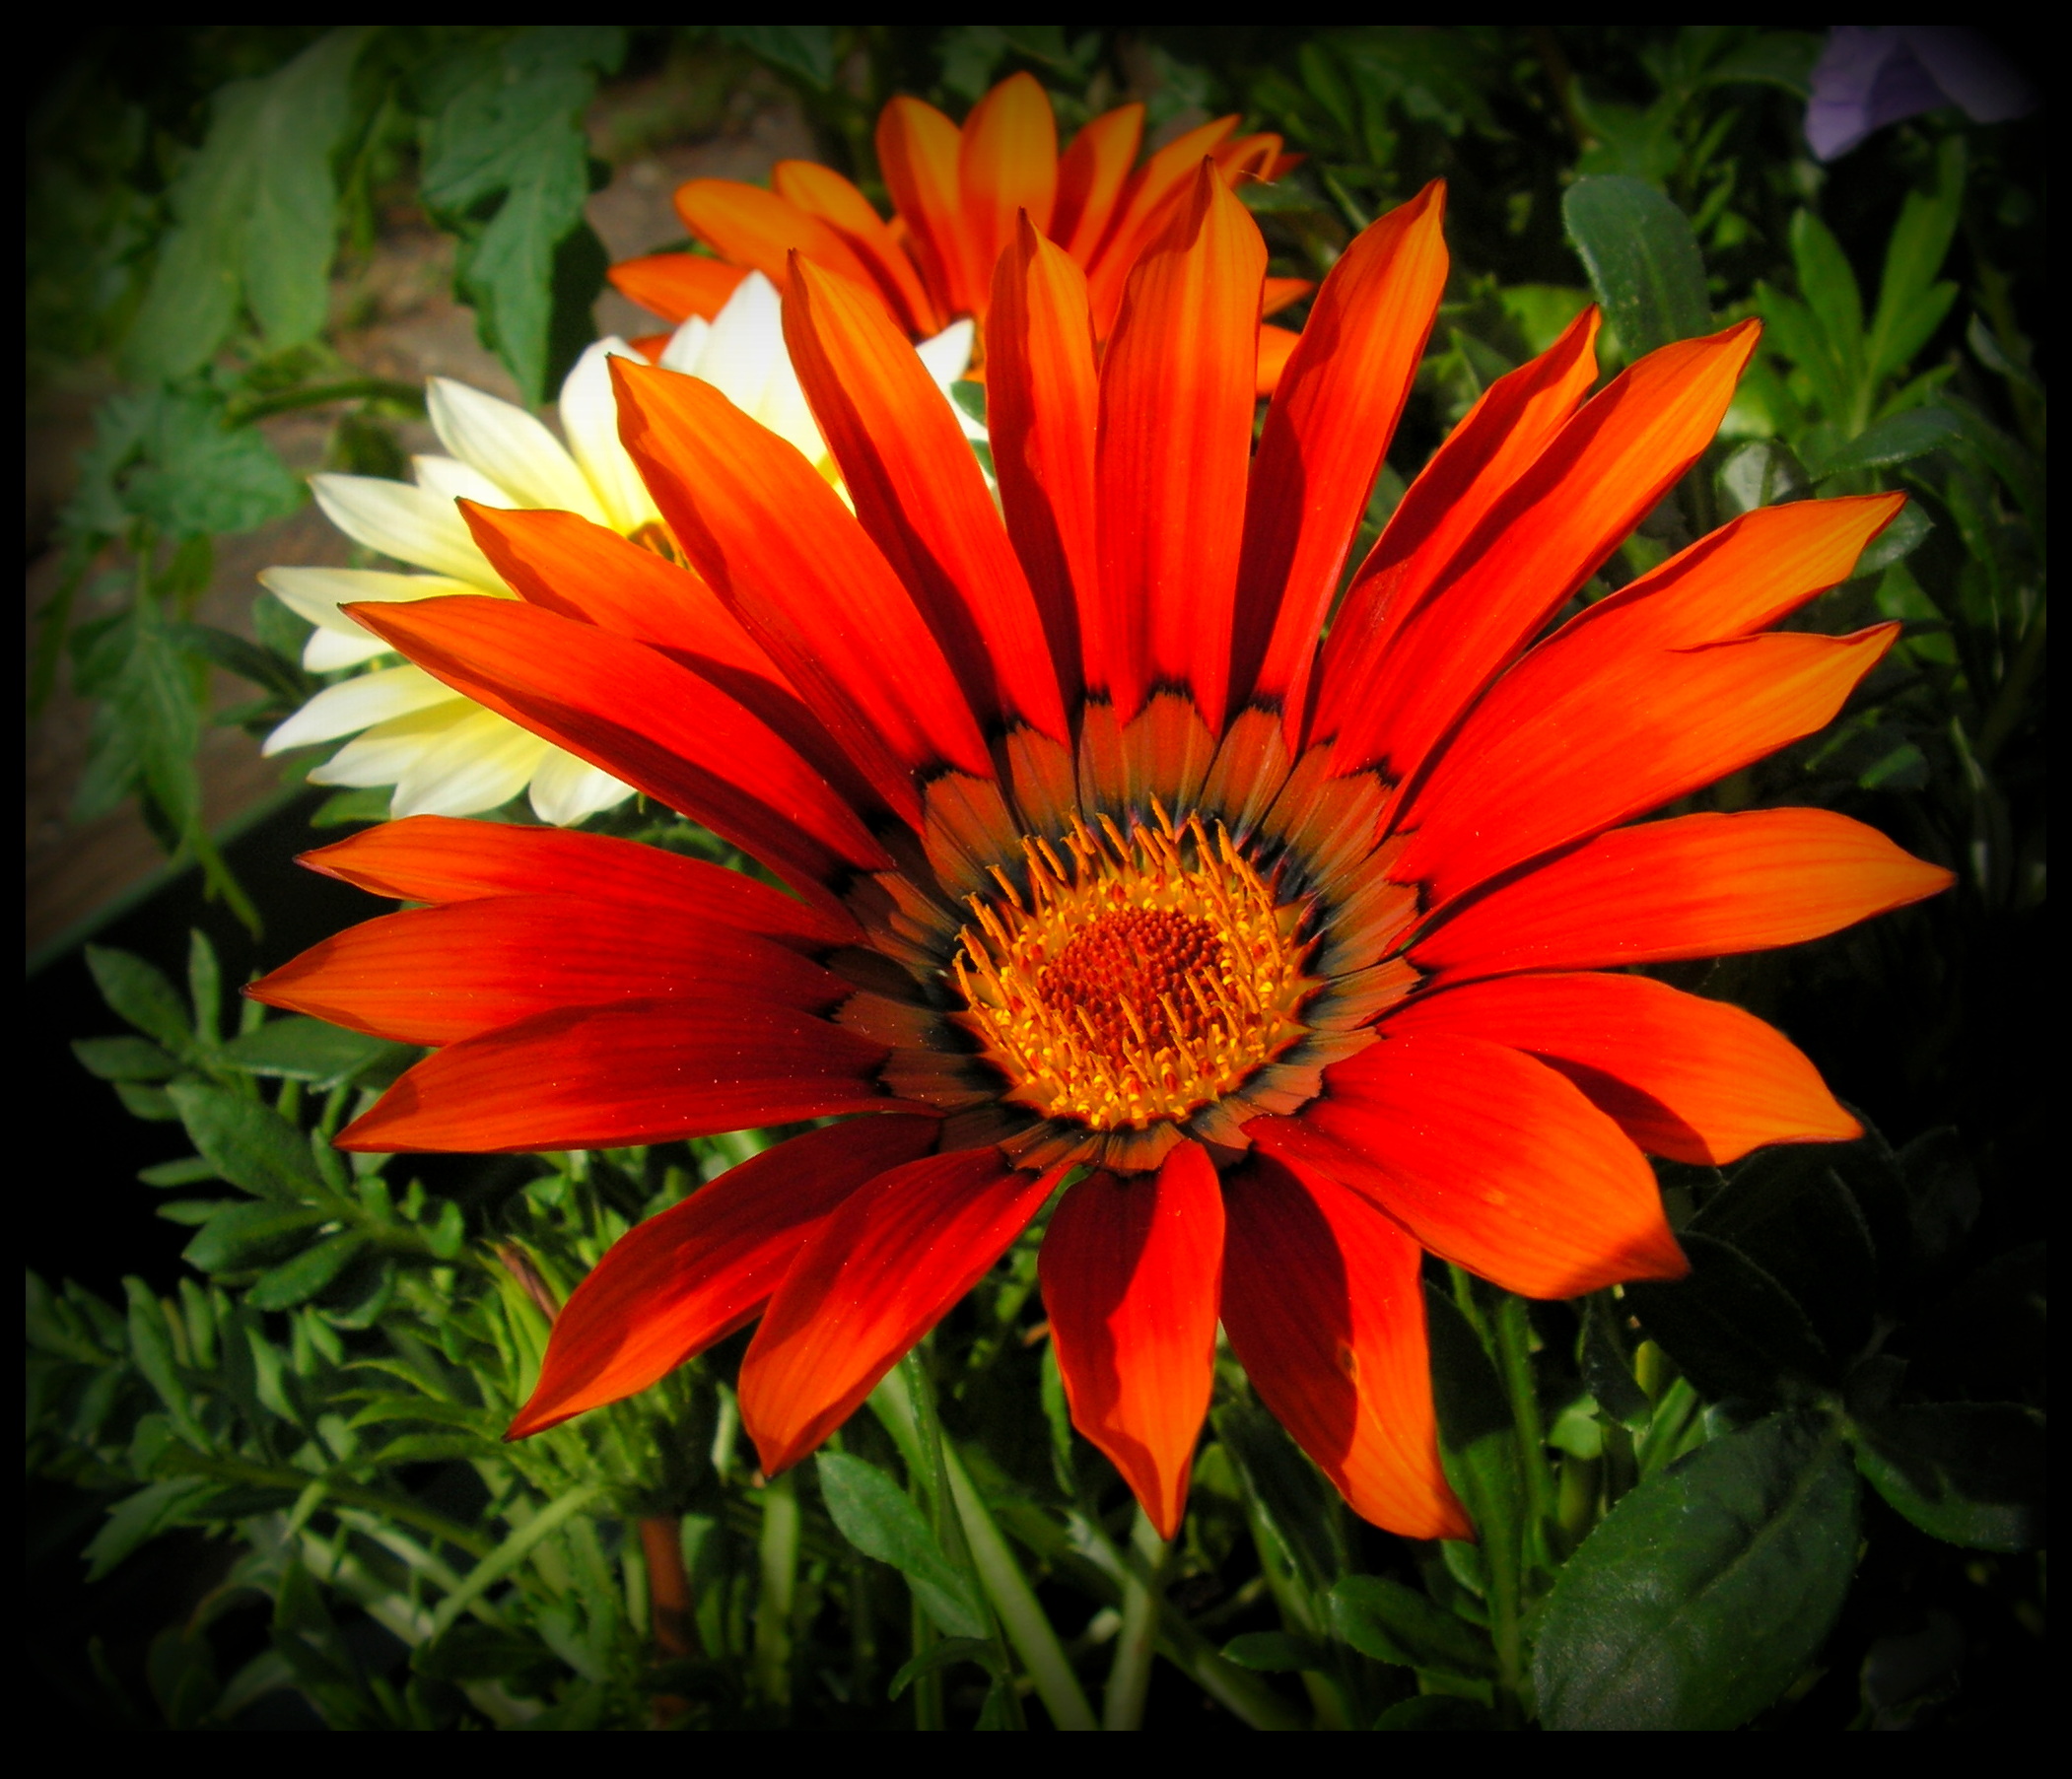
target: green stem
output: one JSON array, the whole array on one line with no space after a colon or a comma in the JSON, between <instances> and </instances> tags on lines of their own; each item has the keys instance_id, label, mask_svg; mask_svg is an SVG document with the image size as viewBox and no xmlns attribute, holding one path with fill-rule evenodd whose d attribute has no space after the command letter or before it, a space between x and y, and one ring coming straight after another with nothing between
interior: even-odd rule
<instances>
[{"instance_id":1,"label":"green stem","mask_svg":"<svg viewBox=\"0 0 2072 1779\"><path fill-rule=\"evenodd\" d=\"M1159 1579L1167 1548L1140 1508L1136 1515L1132 1538L1133 1554L1140 1560L1127 1566L1124 1573L1123 1618L1104 1697L1102 1728L1112 1731L1140 1730L1146 1698L1159 1604Z\"/></svg>"},{"instance_id":2,"label":"green stem","mask_svg":"<svg viewBox=\"0 0 2072 1779\"><path fill-rule=\"evenodd\" d=\"M942 1671L937 1669L916 1676L911 1688L914 1705L916 1730L925 1732L945 1730L946 1726L944 1711ZM918 1661L937 1640L936 1630L917 1600L911 1603L911 1654Z\"/></svg>"},{"instance_id":3,"label":"green stem","mask_svg":"<svg viewBox=\"0 0 2072 1779\"><path fill-rule=\"evenodd\" d=\"M424 408L424 391L419 385L377 377L363 377L290 390L230 405L227 417L235 424L247 424L266 417L346 400L382 399L408 406L421 413Z\"/></svg>"},{"instance_id":4,"label":"green stem","mask_svg":"<svg viewBox=\"0 0 2072 1779\"><path fill-rule=\"evenodd\" d=\"M759 1542L760 1585L754 1631L754 1666L758 1691L766 1703L782 1708L789 1706L791 1693L791 1626L799 1552L800 1517L794 1474L788 1472L770 1481L762 1492L763 1527Z\"/></svg>"},{"instance_id":5,"label":"green stem","mask_svg":"<svg viewBox=\"0 0 2072 1779\"><path fill-rule=\"evenodd\" d=\"M1526 1519L1521 1531L1520 1564L1522 1573L1536 1563L1549 1567L1545 1531L1554 1512L1554 1485L1548 1462L1532 1363L1529 1314L1524 1300L1505 1292L1493 1318L1497 1361L1512 1413L1515 1440L1526 1493Z\"/></svg>"}]
</instances>

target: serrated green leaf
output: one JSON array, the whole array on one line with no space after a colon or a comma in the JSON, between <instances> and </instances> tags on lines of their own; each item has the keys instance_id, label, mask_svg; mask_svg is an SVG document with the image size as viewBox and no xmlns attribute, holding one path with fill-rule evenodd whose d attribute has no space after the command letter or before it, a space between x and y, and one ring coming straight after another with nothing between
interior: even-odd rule
<instances>
[{"instance_id":1,"label":"serrated green leaf","mask_svg":"<svg viewBox=\"0 0 2072 1779\"><path fill-rule=\"evenodd\" d=\"M131 953L88 944L85 955L98 989L112 1011L179 1057L192 1051L193 1037L186 1006L171 982L161 971Z\"/></svg>"},{"instance_id":2,"label":"serrated green leaf","mask_svg":"<svg viewBox=\"0 0 2072 1779\"><path fill-rule=\"evenodd\" d=\"M1812 212L1802 209L1794 214L1788 235L1801 295L1817 325L1822 344L1840 390L1853 394L1865 381L1864 324L1860 288L1852 268L1832 233Z\"/></svg>"},{"instance_id":3,"label":"serrated green leaf","mask_svg":"<svg viewBox=\"0 0 2072 1779\"><path fill-rule=\"evenodd\" d=\"M1923 407L1892 415L1865 430L1815 466L1815 473L1822 479L1858 471L1890 467L1955 445L1963 438L1965 429L1956 415L1943 407Z\"/></svg>"},{"instance_id":4,"label":"serrated green leaf","mask_svg":"<svg viewBox=\"0 0 2072 1779\"><path fill-rule=\"evenodd\" d=\"M326 1090L348 1081L392 1050L401 1049L381 1039L298 1015L273 1020L229 1042L223 1049L222 1061L237 1068L255 1075L305 1081Z\"/></svg>"},{"instance_id":5,"label":"serrated green leaf","mask_svg":"<svg viewBox=\"0 0 2072 1779\"><path fill-rule=\"evenodd\" d=\"M985 1640L988 1628L983 1608L972 1597L967 1580L943 1552L919 1509L888 1475L867 1461L848 1455L822 1452L815 1461L822 1494L837 1529L859 1550L901 1571L922 1608L946 1636Z\"/></svg>"},{"instance_id":6,"label":"serrated green leaf","mask_svg":"<svg viewBox=\"0 0 2072 1779\"><path fill-rule=\"evenodd\" d=\"M178 1065L157 1045L135 1037L114 1037L74 1041L71 1047L80 1063L99 1078L111 1081L156 1082L171 1078Z\"/></svg>"},{"instance_id":7,"label":"serrated green leaf","mask_svg":"<svg viewBox=\"0 0 2072 1779\"><path fill-rule=\"evenodd\" d=\"M271 1108L223 1088L192 1081L175 1083L168 1091L200 1154L215 1167L220 1177L251 1193L285 1202L298 1203L320 1185L304 1132Z\"/></svg>"},{"instance_id":8,"label":"serrated green leaf","mask_svg":"<svg viewBox=\"0 0 2072 1779\"><path fill-rule=\"evenodd\" d=\"M1534 1676L1543 1724L1556 1730L1731 1730L1776 1699L1816 1656L1840 1608L1854 1571L1857 1537L1857 1486L1838 1433L1825 1421L1787 1413L1716 1439L1627 1493L1566 1563L1548 1602L1535 1648Z\"/></svg>"},{"instance_id":9,"label":"serrated green leaf","mask_svg":"<svg viewBox=\"0 0 2072 1779\"><path fill-rule=\"evenodd\" d=\"M288 1206L275 1201L238 1201L213 1215L184 1250L182 1258L200 1271L212 1273L243 1268L290 1238L326 1220L329 1214L321 1209Z\"/></svg>"},{"instance_id":10,"label":"serrated green leaf","mask_svg":"<svg viewBox=\"0 0 2072 1779\"><path fill-rule=\"evenodd\" d=\"M1485 1678L1493 1671L1493 1655L1485 1638L1474 1627L1432 1602L1426 1595L1383 1576L1349 1576L1341 1581L1329 1597L1330 1622L1333 1633L1365 1656L1384 1663L1470 1679Z\"/></svg>"},{"instance_id":11,"label":"serrated green leaf","mask_svg":"<svg viewBox=\"0 0 2072 1779\"><path fill-rule=\"evenodd\" d=\"M259 1310L281 1310L306 1302L325 1288L366 1246L366 1237L350 1232L335 1235L264 1273L246 1293L246 1301Z\"/></svg>"},{"instance_id":12,"label":"serrated green leaf","mask_svg":"<svg viewBox=\"0 0 2072 1779\"><path fill-rule=\"evenodd\" d=\"M86 1579L89 1584L100 1581L139 1546L178 1521L182 1514L198 1506L216 1491L203 1477L182 1476L157 1481L118 1502L109 1512L108 1518L83 1551L89 1563Z\"/></svg>"},{"instance_id":13,"label":"serrated green leaf","mask_svg":"<svg viewBox=\"0 0 2072 1779\"><path fill-rule=\"evenodd\" d=\"M1930 1536L1961 1546L2010 1552L2041 1547L2046 1542L2047 1452L2044 1420L2036 1410L2010 1403L1944 1403L1890 1408L1858 1425L1856 1453L1858 1468L1889 1504Z\"/></svg>"},{"instance_id":14,"label":"serrated green leaf","mask_svg":"<svg viewBox=\"0 0 2072 1779\"><path fill-rule=\"evenodd\" d=\"M1688 219L1666 195L1640 179L1609 174L1579 178L1563 198L1564 224L1608 317L1631 360L1670 342L1704 334L1712 326L1703 263Z\"/></svg>"}]
</instances>

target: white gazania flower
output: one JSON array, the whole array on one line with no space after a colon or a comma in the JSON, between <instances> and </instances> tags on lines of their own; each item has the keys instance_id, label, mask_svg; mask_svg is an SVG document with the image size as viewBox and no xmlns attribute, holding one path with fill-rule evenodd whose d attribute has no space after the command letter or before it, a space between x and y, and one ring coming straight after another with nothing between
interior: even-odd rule
<instances>
[{"instance_id":1,"label":"white gazania flower","mask_svg":"<svg viewBox=\"0 0 2072 1779\"><path fill-rule=\"evenodd\" d=\"M540 820L567 826L630 797L631 787L478 705L397 656L341 610L342 605L468 593L514 597L475 543L453 503L460 496L490 507L563 509L633 538L661 519L618 438L607 357L636 355L623 341L611 337L589 346L564 382L559 406L567 446L523 409L448 378L430 378L427 407L447 454L415 458L415 484L332 473L314 476L311 489L326 515L354 541L425 573L276 567L258 577L277 597L314 625L303 661L312 673L375 667L323 689L267 738L268 755L353 735L334 757L309 774L311 783L358 787L393 787L389 814L471 814L497 807L524 788ZM710 380L747 413L789 440L832 477L832 466L784 346L778 294L764 277L751 273L713 321L693 317L667 343L661 365ZM944 392L969 365L972 326L965 321L916 349Z\"/></svg>"}]
</instances>

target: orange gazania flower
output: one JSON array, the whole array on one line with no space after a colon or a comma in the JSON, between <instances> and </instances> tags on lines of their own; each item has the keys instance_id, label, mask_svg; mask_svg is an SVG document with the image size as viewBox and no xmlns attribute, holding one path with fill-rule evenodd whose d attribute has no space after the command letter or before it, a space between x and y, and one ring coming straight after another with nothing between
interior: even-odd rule
<instances>
[{"instance_id":1,"label":"orange gazania flower","mask_svg":"<svg viewBox=\"0 0 2072 1779\"><path fill-rule=\"evenodd\" d=\"M360 619L432 673L737 843L796 891L603 836L416 817L316 852L315 867L418 907L342 933L262 982L266 1001L437 1048L340 1139L359 1149L549 1150L638 1144L791 1121L835 1119L735 1168L622 1239L567 1303L517 1435L629 1395L758 1315L738 1380L743 1417L771 1473L811 1452L1069 1182L1040 1251L1040 1279L1075 1424L1114 1461L1162 1534L1179 1524L1220 1320L1259 1394L1364 1517L1412 1537L1467 1535L1437 1455L1418 1273L1426 1249L1519 1293L1555 1298L1686 1268L1642 1150L1697 1163L1858 1133L1805 1058L1765 1023L1624 968L1802 941L1939 890L1950 878L1842 815L1790 808L1625 823L1824 725L1893 639L1894 625L1838 639L1762 628L1845 577L1899 496L1810 502L1751 513L1534 641L1708 442L1756 337L1751 323L1651 354L1592 398L1594 315L1487 391L1411 489L1319 643L1345 557L1419 357L1447 270L1436 187L1365 231L1329 276L1253 450L1253 359L1265 247L1212 164L1131 279L1111 344L1096 370L1085 280L1071 256L1026 224L1000 260L990 311L998 512L954 418L878 297L799 256L790 268L787 340L856 511L794 450L700 381L616 361L623 436L690 566L681 568L570 514L469 509L474 533L521 601L464 597L359 608Z\"/></svg>"},{"instance_id":2,"label":"orange gazania flower","mask_svg":"<svg viewBox=\"0 0 2072 1779\"><path fill-rule=\"evenodd\" d=\"M1294 163L1275 133L1238 135L1234 113L1194 128L1138 164L1145 120L1142 103L1124 104L1086 123L1061 157L1054 111L1044 87L1024 72L996 85L959 127L934 106L910 97L891 100L877 121L875 150L896 213L888 225L854 183L829 168L803 160L778 163L770 189L726 179L691 179L674 196L687 231L720 257L663 252L619 263L609 274L621 293L677 325L693 313L710 316L746 272L759 269L782 287L791 251L877 292L913 339L930 338L965 315L983 321L992 300L993 269L1023 213L1084 271L1096 339L1105 341L1115 323L1131 267L1165 232L1205 155L1227 184L1277 177ZM1265 326L1260 333L1259 389L1269 392L1295 339L1286 329ZM1307 279L1268 278L1264 310L1270 314L1312 289Z\"/></svg>"}]
</instances>

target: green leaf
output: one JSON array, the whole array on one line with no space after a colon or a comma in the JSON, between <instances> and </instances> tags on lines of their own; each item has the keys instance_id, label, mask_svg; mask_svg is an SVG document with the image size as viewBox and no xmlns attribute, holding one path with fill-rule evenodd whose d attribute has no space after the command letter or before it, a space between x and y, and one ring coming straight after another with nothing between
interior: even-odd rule
<instances>
[{"instance_id":1,"label":"green leaf","mask_svg":"<svg viewBox=\"0 0 2072 1779\"><path fill-rule=\"evenodd\" d=\"M303 1132L271 1108L223 1088L192 1081L175 1083L169 1091L200 1154L214 1165L220 1177L257 1196L296 1203L320 1184Z\"/></svg>"},{"instance_id":2,"label":"green leaf","mask_svg":"<svg viewBox=\"0 0 2072 1779\"><path fill-rule=\"evenodd\" d=\"M972 1596L966 1579L943 1552L917 1506L885 1472L863 1459L823 1451L815 1461L823 1497L838 1530L859 1550L901 1571L923 1608L946 1636L985 1639L988 1629L985 1613Z\"/></svg>"},{"instance_id":3,"label":"green leaf","mask_svg":"<svg viewBox=\"0 0 2072 1779\"><path fill-rule=\"evenodd\" d=\"M71 1048L82 1065L99 1078L111 1081L154 1082L170 1079L176 1069L176 1063L158 1046L135 1036L74 1041Z\"/></svg>"},{"instance_id":4,"label":"green leaf","mask_svg":"<svg viewBox=\"0 0 2072 1779\"><path fill-rule=\"evenodd\" d=\"M1765 33L1726 54L1703 73L1701 85L1758 84L1775 86L1803 100L1810 96L1812 71L1823 49L1823 39L1815 34L1799 32Z\"/></svg>"},{"instance_id":5,"label":"green leaf","mask_svg":"<svg viewBox=\"0 0 2072 1779\"><path fill-rule=\"evenodd\" d=\"M1858 1469L1892 1506L1920 1529L1945 1541L1968 1547L2010 1552L2041 1547L2046 1540L2046 1431L2040 1413L2012 1403L1954 1403L1899 1407L1870 1417L1856 1428Z\"/></svg>"},{"instance_id":6,"label":"green leaf","mask_svg":"<svg viewBox=\"0 0 2072 1779\"><path fill-rule=\"evenodd\" d=\"M744 49L778 70L800 79L817 92L829 92L836 76L834 26L730 25L718 27L716 34L723 43ZM1005 47L1005 36L1001 34L1001 48Z\"/></svg>"},{"instance_id":7,"label":"green leaf","mask_svg":"<svg viewBox=\"0 0 2072 1779\"><path fill-rule=\"evenodd\" d=\"M121 490L125 509L174 534L220 534L245 531L296 510L305 490L254 426L230 426L217 405L195 396L159 395Z\"/></svg>"},{"instance_id":8,"label":"green leaf","mask_svg":"<svg viewBox=\"0 0 2072 1779\"><path fill-rule=\"evenodd\" d=\"M1836 1429L1825 1421L1787 1413L1714 1440L1627 1493L1566 1563L1547 1604L1535 1650L1534 1677L1544 1725L1556 1730L1731 1730L1776 1699L1815 1657L1840 1608L1852 1576L1857 1544L1857 1489Z\"/></svg>"},{"instance_id":9,"label":"green leaf","mask_svg":"<svg viewBox=\"0 0 2072 1779\"><path fill-rule=\"evenodd\" d=\"M1909 500L1888 525L1866 546L1855 567L1854 578L1861 578L1880 573L1910 554L1924 541L1934 527L1917 501Z\"/></svg>"},{"instance_id":10,"label":"green leaf","mask_svg":"<svg viewBox=\"0 0 2072 1779\"><path fill-rule=\"evenodd\" d=\"M1699 1232L1687 1232L1681 1240L1693 1268L1688 1278L1671 1283L1637 1283L1626 1286L1624 1303L1705 1397L1778 1403L1807 1383L1833 1382L1835 1368L1803 1310L1776 1279L1729 1243Z\"/></svg>"},{"instance_id":11,"label":"green leaf","mask_svg":"<svg viewBox=\"0 0 2072 1779\"><path fill-rule=\"evenodd\" d=\"M1222 1659L1254 1672L1284 1673L1327 1670L1329 1656L1314 1644L1281 1631L1260 1631L1240 1634L1225 1644L1220 1652Z\"/></svg>"},{"instance_id":12,"label":"green leaf","mask_svg":"<svg viewBox=\"0 0 2072 1779\"><path fill-rule=\"evenodd\" d=\"M1328 1601L1333 1633L1363 1654L1383 1663L1471 1679L1487 1677L1493 1670L1493 1655L1486 1641L1475 1628L1431 1601L1426 1595L1383 1576L1350 1576L1340 1582Z\"/></svg>"},{"instance_id":13,"label":"green leaf","mask_svg":"<svg viewBox=\"0 0 2072 1779\"><path fill-rule=\"evenodd\" d=\"M1305 1586L1321 1598L1350 1565L1337 1496L1273 1416L1250 1404L1232 1403L1216 1409L1211 1419L1217 1434L1259 1509L1289 1557Z\"/></svg>"},{"instance_id":14,"label":"green leaf","mask_svg":"<svg viewBox=\"0 0 2072 1779\"><path fill-rule=\"evenodd\" d=\"M222 1060L237 1068L255 1075L306 1081L325 1090L343 1084L391 1052L409 1048L304 1016L273 1020L231 1041L224 1049Z\"/></svg>"},{"instance_id":15,"label":"green leaf","mask_svg":"<svg viewBox=\"0 0 2072 1779\"><path fill-rule=\"evenodd\" d=\"M1579 178L1563 198L1563 222L1607 316L1631 360L1672 341L1702 335L1712 326L1702 258L1687 218L1667 196L1642 180L1618 174Z\"/></svg>"},{"instance_id":16,"label":"green leaf","mask_svg":"<svg viewBox=\"0 0 2072 1779\"><path fill-rule=\"evenodd\" d=\"M117 1503L83 1553L90 1563L85 1580L90 1584L100 1581L136 1548L177 1522L181 1515L217 1491L211 1483L200 1477L180 1476L154 1482Z\"/></svg>"},{"instance_id":17,"label":"green leaf","mask_svg":"<svg viewBox=\"0 0 2072 1779\"><path fill-rule=\"evenodd\" d=\"M903 1665L893 1676L887 1687L887 1698L898 1699L915 1678L962 1663L974 1663L996 1677L1004 1674L1005 1667L997 1644L990 1639L961 1636L950 1636L937 1641Z\"/></svg>"},{"instance_id":18,"label":"green leaf","mask_svg":"<svg viewBox=\"0 0 2072 1779\"><path fill-rule=\"evenodd\" d=\"M1371 1727L1376 1731L1462 1732L1492 1732L1503 1728L1492 1710L1468 1699L1440 1694L1431 1694L1404 1700L1382 1712Z\"/></svg>"},{"instance_id":19,"label":"green leaf","mask_svg":"<svg viewBox=\"0 0 2072 1779\"><path fill-rule=\"evenodd\" d=\"M1717 482L1725 511L1732 515L1782 503L1807 492L1806 474L1790 448L1777 440L1754 440L1736 448L1719 468Z\"/></svg>"},{"instance_id":20,"label":"green leaf","mask_svg":"<svg viewBox=\"0 0 2072 1779\"><path fill-rule=\"evenodd\" d=\"M1495 1371L1476 1332L1450 1297L1427 1285L1426 1294L1427 1323L1442 1458L1448 1475L1480 1530L1517 1527L1525 1491L1509 1404Z\"/></svg>"},{"instance_id":21,"label":"green leaf","mask_svg":"<svg viewBox=\"0 0 2072 1779\"><path fill-rule=\"evenodd\" d=\"M1935 190L1907 193L1888 244L1877 307L1866 348L1868 372L1879 380L1902 369L1937 330L1955 298L1957 286L1935 282L1950 249L1962 213L1966 151L1964 137L1955 133L1945 139L1938 154Z\"/></svg>"},{"instance_id":22,"label":"green leaf","mask_svg":"<svg viewBox=\"0 0 2072 1779\"><path fill-rule=\"evenodd\" d=\"M335 1235L264 1273L246 1294L246 1301L260 1310L284 1310L309 1300L329 1285L366 1245L366 1237L350 1232Z\"/></svg>"},{"instance_id":23,"label":"green leaf","mask_svg":"<svg viewBox=\"0 0 2072 1779\"><path fill-rule=\"evenodd\" d=\"M1635 1379L1617 1321L1619 1312L1609 1298L1599 1295L1591 1297L1585 1315L1580 1363L1583 1384L1608 1418L1634 1432L1645 1430L1652 1419L1652 1403Z\"/></svg>"},{"instance_id":24,"label":"green leaf","mask_svg":"<svg viewBox=\"0 0 2072 1779\"><path fill-rule=\"evenodd\" d=\"M1853 397L1865 381L1865 346L1861 296L1856 277L1834 236L1818 217L1803 209L1794 214L1789 231L1790 245L1802 297L1816 324L1837 394ZM1840 421L1845 410L1839 409L1831 416Z\"/></svg>"},{"instance_id":25,"label":"green leaf","mask_svg":"<svg viewBox=\"0 0 2072 1779\"><path fill-rule=\"evenodd\" d=\"M185 1004L165 974L131 953L88 944L85 956L99 991L113 1012L177 1056L184 1056L193 1049L193 1036Z\"/></svg>"},{"instance_id":26,"label":"green leaf","mask_svg":"<svg viewBox=\"0 0 2072 1779\"><path fill-rule=\"evenodd\" d=\"M1903 411L1877 422L1813 468L1821 480L1851 472L1883 468L1909 461L1937 449L1951 447L1965 436L1965 429L1957 416L1946 408L1932 406Z\"/></svg>"},{"instance_id":27,"label":"green leaf","mask_svg":"<svg viewBox=\"0 0 2072 1779\"><path fill-rule=\"evenodd\" d=\"M328 1213L320 1209L285 1207L272 1201L241 1201L213 1214L183 1251L183 1260L199 1270L212 1273L238 1269L304 1231L327 1220Z\"/></svg>"},{"instance_id":28,"label":"green leaf","mask_svg":"<svg viewBox=\"0 0 2072 1779\"><path fill-rule=\"evenodd\" d=\"M331 32L268 77L231 82L214 95L210 130L201 150L176 180L170 195L176 220L125 347L125 369L138 379L171 381L190 375L213 359L236 318L241 293L275 351L311 340L323 325L336 234L336 191L330 165L349 120L351 73L369 34L365 27Z\"/></svg>"}]
</instances>

